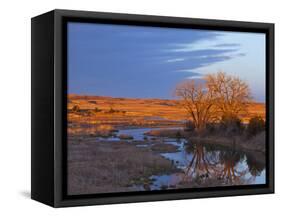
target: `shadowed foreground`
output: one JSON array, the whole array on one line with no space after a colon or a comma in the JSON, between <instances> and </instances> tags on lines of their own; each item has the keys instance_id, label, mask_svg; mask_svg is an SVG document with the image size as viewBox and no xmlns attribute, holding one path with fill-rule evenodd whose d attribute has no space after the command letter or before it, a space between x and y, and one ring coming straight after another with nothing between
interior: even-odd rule
<instances>
[{"instance_id":1,"label":"shadowed foreground","mask_svg":"<svg viewBox=\"0 0 281 217\"><path fill-rule=\"evenodd\" d=\"M68 145L68 176L70 177L68 185L68 193L73 194L102 193L112 192L135 191L139 189L133 186L140 183L148 186L151 181L147 178L153 175L158 175L164 173L171 173L177 171L176 167L168 160L158 154L159 151L164 152L168 151L171 152L176 151L175 147L171 145L164 145L155 144L149 148L141 149L137 147L138 144L142 144L142 142L132 141L105 141L101 142L90 137L83 137L83 141L78 137L70 137Z\"/></svg>"}]
</instances>

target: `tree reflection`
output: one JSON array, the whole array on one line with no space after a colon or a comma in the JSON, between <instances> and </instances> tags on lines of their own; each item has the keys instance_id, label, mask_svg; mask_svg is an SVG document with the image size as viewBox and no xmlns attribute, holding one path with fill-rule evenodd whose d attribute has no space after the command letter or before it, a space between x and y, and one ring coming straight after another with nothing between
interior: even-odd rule
<instances>
[{"instance_id":1,"label":"tree reflection","mask_svg":"<svg viewBox=\"0 0 281 217\"><path fill-rule=\"evenodd\" d=\"M239 170L238 171L237 165L243 158L244 160L244 154L233 149L231 150L225 150L220 152L220 164L222 165L222 169L219 173L218 175L218 179L222 179L227 183L225 184L231 183L229 184L234 184L234 182L240 183L243 180L239 179L244 177L243 176L247 173L247 168L243 168Z\"/></svg>"},{"instance_id":2,"label":"tree reflection","mask_svg":"<svg viewBox=\"0 0 281 217\"><path fill-rule=\"evenodd\" d=\"M192 146L188 146L186 150L187 153L191 153L192 154L192 158L187 166L184 171L185 171L185 178L186 180L195 178L199 178L202 179L207 178L211 175L214 170L216 165L212 162L210 162L210 155L207 155L206 152L205 147L201 144L196 144ZM212 153L210 154L214 154L216 153Z\"/></svg>"},{"instance_id":3,"label":"tree reflection","mask_svg":"<svg viewBox=\"0 0 281 217\"><path fill-rule=\"evenodd\" d=\"M258 176L260 176L262 171L265 169L265 158L264 154L261 153L257 154L248 153L247 156L247 160L246 160L249 170L250 174L255 177Z\"/></svg>"},{"instance_id":4,"label":"tree reflection","mask_svg":"<svg viewBox=\"0 0 281 217\"><path fill-rule=\"evenodd\" d=\"M184 181L190 183L195 183L200 185L204 185L204 184L213 186L224 185L230 185L246 184L253 183L255 177L260 175L264 168L265 164L261 162L258 162L257 158L256 153L246 154L239 150L232 148L224 148L220 146L216 146L212 145L206 146L198 143L192 145L190 144L186 145L186 151L187 155L186 157L190 159L187 164L184 170Z\"/></svg>"}]
</instances>

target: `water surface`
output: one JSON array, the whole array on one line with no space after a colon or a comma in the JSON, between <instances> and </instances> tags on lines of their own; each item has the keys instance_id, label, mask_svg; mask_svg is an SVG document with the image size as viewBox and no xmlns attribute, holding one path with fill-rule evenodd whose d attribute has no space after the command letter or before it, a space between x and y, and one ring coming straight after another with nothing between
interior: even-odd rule
<instances>
[{"instance_id":1,"label":"water surface","mask_svg":"<svg viewBox=\"0 0 281 217\"><path fill-rule=\"evenodd\" d=\"M144 148L154 144L146 141L153 140L160 141L164 144L170 144L177 147L177 151L169 153L159 153L165 158L171 161L174 166L179 169L179 172L170 174L154 175L150 177L151 181L149 188L151 190L169 189L182 187L199 187L235 185L261 184L265 184L265 165L264 154L259 152L247 152L240 150L217 145L196 144L192 144L186 139L160 138L144 135L148 132L157 129L146 128L139 128L135 129L129 129L121 130L117 133L117 137L107 138L100 138L112 141L119 141L118 136L122 134L133 136L134 140L141 141L144 143L135 145L140 148ZM143 189L142 185L137 188ZM175 130L179 128L171 128ZM164 128L157 128L158 130Z\"/></svg>"}]
</instances>

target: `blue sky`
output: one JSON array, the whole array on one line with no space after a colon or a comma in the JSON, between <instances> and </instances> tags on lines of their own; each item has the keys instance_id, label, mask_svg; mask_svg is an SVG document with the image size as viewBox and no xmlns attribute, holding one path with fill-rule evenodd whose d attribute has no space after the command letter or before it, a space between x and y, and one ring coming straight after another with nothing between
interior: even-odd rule
<instances>
[{"instance_id":1,"label":"blue sky","mask_svg":"<svg viewBox=\"0 0 281 217\"><path fill-rule=\"evenodd\" d=\"M185 79L200 79L204 74L222 71L235 75L248 82L255 100L264 102L265 98L265 35L261 33L244 33L220 31L165 28L102 24L84 23L68 23L68 93L121 97L148 98L157 98L168 99L172 98L175 85Z\"/></svg>"}]
</instances>

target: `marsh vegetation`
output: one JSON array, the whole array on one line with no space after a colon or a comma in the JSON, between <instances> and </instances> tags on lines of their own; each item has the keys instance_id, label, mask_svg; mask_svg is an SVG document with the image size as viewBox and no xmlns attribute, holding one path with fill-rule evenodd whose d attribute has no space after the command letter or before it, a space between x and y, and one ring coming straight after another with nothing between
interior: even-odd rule
<instances>
[{"instance_id":1,"label":"marsh vegetation","mask_svg":"<svg viewBox=\"0 0 281 217\"><path fill-rule=\"evenodd\" d=\"M201 81L191 80L180 82L175 88L174 94L175 98L171 100L157 99L123 98L117 98L97 96L68 95L68 190L70 194L81 194L149 190L237 185L260 184L265 183L265 105L253 101L248 84L237 77L220 72L219 73L206 75Z\"/></svg>"}]
</instances>

